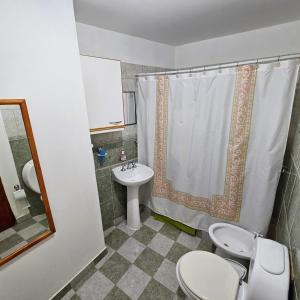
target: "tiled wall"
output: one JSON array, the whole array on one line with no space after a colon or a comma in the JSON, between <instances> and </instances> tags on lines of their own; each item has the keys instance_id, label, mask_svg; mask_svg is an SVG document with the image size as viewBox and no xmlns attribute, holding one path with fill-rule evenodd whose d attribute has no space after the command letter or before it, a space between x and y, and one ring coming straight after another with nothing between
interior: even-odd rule
<instances>
[{"instance_id":1,"label":"tiled wall","mask_svg":"<svg viewBox=\"0 0 300 300\"><path fill-rule=\"evenodd\" d=\"M120 164L120 156L121 150L125 150L128 160L137 159L136 135L134 138L125 138L121 132L117 132L113 133L106 133L91 136L92 142L95 148L102 147L106 148L108 154L105 163L101 167L95 152L94 156L99 197L102 216L103 227L106 229L112 226L126 214L126 187L119 184L112 180L111 172L113 168Z\"/></svg>"},{"instance_id":2,"label":"tiled wall","mask_svg":"<svg viewBox=\"0 0 300 300\"><path fill-rule=\"evenodd\" d=\"M281 176L277 191L276 199L270 229L270 233L271 237L284 244L290 249L292 271L295 275L295 280L291 285L291 294L290 299L300 299L300 94L299 81L298 83L294 104L287 146L284 163L284 171Z\"/></svg>"},{"instance_id":3,"label":"tiled wall","mask_svg":"<svg viewBox=\"0 0 300 300\"><path fill-rule=\"evenodd\" d=\"M124 131L109 133L103 133L91 136L91 140L94 148L103 147L107 150L108 154L105 162L103 166L100 166L95 152L94 155L100 205L104 230L116 224L126 216L126 187L119 184L113 181L111 175L111 170L120 163L120 156L121 150L125 150L128 160L137 160L136 125L126 126ZM165 69L154 67L125 63L121 63L122 79L122 87L123 91L136 91L135 80L135 75L139 73L147 73L160 71L164 71Z\"/></svg>"},{"instance_id":4,"label":"tiled wall","mask_svg":"<svg viewBox=\"0 0 300 300\"><path fill-rule=\"evenodd\" d=\"M2 105L4 106L0 106L3 120L5 127L9 140L26 137L26 134L23 122L22 114L18 105Z\"/></svg>"}]
</instances>

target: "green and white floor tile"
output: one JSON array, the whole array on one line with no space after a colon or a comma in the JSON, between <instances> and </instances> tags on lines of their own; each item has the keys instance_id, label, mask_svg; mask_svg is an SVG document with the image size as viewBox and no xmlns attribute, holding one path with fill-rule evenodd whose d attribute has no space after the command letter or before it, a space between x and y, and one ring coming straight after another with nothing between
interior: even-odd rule
<instances>
[{"instance_id":1,"label":"green and white floor tile","mask_svg":"<svg viewBox=\"0 0 300 300\"><path fill-rule=\"evenodd\" d=\"M12 253L17 250L29 243L38 236L49 229L48 222L45 214L41 214L30 218L20 223L15 224L14 226L1 232L0 233L0 259L4 258Z\"/></svg>"},{"instance_id":2,"label":"green and white floor tile","mask_svg":"<svg viewBox=\"0 0 300 300\"><path fill-rule=\"evenodd\" d=\"M203 233L202 237L189 235L168 224L165 224L156 220L150 215L143 223L139 231L134 231L127 228L125 221L106 232L106 242L108 252L104 258L85 272L80 280L76 284L72 284L72 289L67 292L61 299L66 300L111 300L140 300L161 299L165 300L186 299L179 287L176 276L176 264L178 260L183 254L196 249L208 251L212 251L212 244L207 233Z\"/></svg>"}]
</instances>

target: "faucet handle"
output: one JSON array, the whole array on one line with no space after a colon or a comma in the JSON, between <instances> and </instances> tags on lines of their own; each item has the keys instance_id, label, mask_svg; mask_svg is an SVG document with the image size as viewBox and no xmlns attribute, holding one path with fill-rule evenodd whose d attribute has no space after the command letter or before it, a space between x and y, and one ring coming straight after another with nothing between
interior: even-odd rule
<instances>
[{"instance_id":1,"label":"faucet handle","mask_svg":"<svg viewBox=\"0 0 300 300\"><path fill-rule=\"evenodd\" d=\"M132 168L136 168L137 166L135 161L132 161Z\"/></svg>"},{"instance_id":2,"label":"faucet handle","mask_svg":"<svg viewBox=\"0 0 300 300\"><path fill-rule=\"evenodd\" d=\"M122 171L126 171L125 164L123 164L121 170Z\"/></svg>"}]
</instances>

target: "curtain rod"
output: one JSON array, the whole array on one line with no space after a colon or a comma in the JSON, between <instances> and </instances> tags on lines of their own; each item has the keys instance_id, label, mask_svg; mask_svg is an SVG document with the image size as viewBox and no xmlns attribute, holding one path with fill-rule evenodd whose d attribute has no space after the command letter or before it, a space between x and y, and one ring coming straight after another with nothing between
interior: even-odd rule
<instances>
[{"instance_id":1,"label":"curtain rod","mask_svg":"<svg viewBox=\"0 0 300 300\"><path fill-rule=\"evenodd\" d=\"M84 54L80 53L80 56L95 58L99 58L109 60L121 62L119 59L117 59L106 57L92 55Z\"/></svg>"},{"instance_id":2,"label":"curtain rod","mask_svg":"<svg viewBox=\"0 0 300 300\"><path fill-rule=\"evenodd\" d=\"M300 53L292 53L294 54L289 54L274 56L251 59L221 63L206 65L199 66L188 68L182 68L174 70L168 71L164 71L148 73L141 73L134 76L136 77L141 77L157 75L174 75L184 73L196 73L206 71L215 70L236 67L245 65L250 64L258 64L265 63L278 62L291 59L300 59Z\"/></svg>"}]
</instances>

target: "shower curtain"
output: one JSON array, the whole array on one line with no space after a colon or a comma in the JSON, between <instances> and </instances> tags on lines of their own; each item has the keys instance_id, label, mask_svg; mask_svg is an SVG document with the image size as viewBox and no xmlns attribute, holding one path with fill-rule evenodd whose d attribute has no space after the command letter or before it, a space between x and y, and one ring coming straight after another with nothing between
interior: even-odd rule
<instances>
[{"instance_id":1,"label":"shower curtain","mask_svg":"<svg viewBox=\"0 0 300 300\"><path fill-rule=\"evenodd\" d=\"M138 152L139 161L153 168L154 172L153 182L145 188L142 197L144 203L157 213L162 214L195 228L205 230L214 222L224 221L238 224L249 230L266 233L271 216L277 186L282 166L298 72L298 65L296 61L291 60L279 63L243 66L234 68L179 75L141 77L137 80Z\"/></svg>"}]
</instances>

